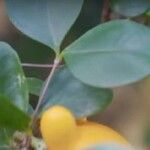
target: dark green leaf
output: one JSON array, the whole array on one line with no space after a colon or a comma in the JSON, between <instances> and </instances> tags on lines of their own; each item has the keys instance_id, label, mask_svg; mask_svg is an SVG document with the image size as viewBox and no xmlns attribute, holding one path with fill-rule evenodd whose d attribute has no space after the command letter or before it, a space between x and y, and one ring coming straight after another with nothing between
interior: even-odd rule
<instances>
[{"instance_id":1,"label":"dark green leaf","mask_svg":"<svg viewBox=\"0 0 150 150\"><path fill-rule=\"evenodd\" d=\"M0 109L1 107L0 114L0 129L5 129L22 130L27 129L29 124L30 119L29 116L28 116L22 111L18 108L12 103L11 104L11 100L5 97L0 95Z\"/></svg>"},{"instance_id":2,"label":"dark green leaf","mask_svg":"<svg viewBox=\"0 0 150 150\"><path fill-rule=\"evenodd\" d=\"M116 21L111 21L107 23L100 25L93 29L88 32L67 48L63 53L67 64L72 73L79 79L85 83L93 86L100 87L111 87L123 85L131 83L139 80L143 78L148 75L149 75L150 71L150 28L144 26L134 22L127 20L120 20Z\"/></svg>"},{"instance_id":3,"label":"dark green leaf","mask_svg":"<svg viewBox=\"0 0 150 150\"><path fill-rule=\"evenodd\" d=\"M126 145L122 145L114 143L109 144L111 143L106 143L108 144L94 145L90 147L92 148L88 148L85 150L134 150L132 149L130 148L132 147L127 147Z\"/></svg>"},{"instance_id":4,"label":"dark green leaf","mask_svg":"<svg viewBox=\"0 0 150 150\"><path fill-rule=\"evenodd\" d=\"M47 45L56 50L60 48L61 43L65 36L68 31L76 19L80 12L82 6L83 0L53 0L32 0L28 1L24 0L6 0L6 5L8 13L9 16L14 25L24 33L32 38L41 42Z\"/></svg>"},{"instance_id":5,"label":"dark green leaf","mask_svg":"<svg viewBox=\"0 0 150 150\"><path fill-rule=\"evenodd\" d=\"M39 95L43 85L43 81L40 80L36 78L27 78L29 92L34 95L40 96Z\"/></svg>"},{"instance_id":6,"label":"dark green leaf","mask_svg":"<svg viewBox=\"0 0 150 150\"><path fill-rule=\"evenodd\" d=\"M11 150L9 146L9 143L12 135L12 131L9 130L4 128L2 129L1 127L0 132L0 150Z\"/></svg>"},{"instance_id":7,"label":"dark green leaf","mask_svg":"<svg viewBox=\"0 0 150 150\"><path fill-rule=\"evenodd\" d=\"M105 107L109 105L112 100L112 91L108 89L95 88L84 84L72 76L72 74L66 68L62 67L63 68L58 69L49 87L45 97L44 102L41 108L42 108L42 112L43 111L49 107L55 105L62 105L70 109L74 113L76 117L83 117L87 116L92 115L100 111L104 110Z\"/></svg>"},{"instance_id":8,"label":"dark green leaf","mask_svg":"<svg viewBox=\"0 0 150 150\"><path fill-rule=\"evenodd\" d=\"M28 110L28 114L31 115L32 115L32 114L34 111L33 107L31 107L33 106L29 104Z\"/></svg>"},{"instance_id":9,"label":"dark green leaf","mask_svg":"<svg viewBox=\"0 0 150 150\"><path fill-rule=\"evenodd\" d=\"M9 145L4 144L0 145L0 150L13 150L8 146Z\"/></svg>"},{"instance_id":10,"label":"dark green leaf","mask_svg":"<svg viewBox=\"0 0 150 150\"><path fill-rule=\"evenodd\" d=\"M18 57L16 53L8 44L1 42L0 43L0 66L1 70L0 75L0 94L4 94L5 95L11 99L13 103L21 109L25 111L27 111L28 107L28 93L26 79L24 75L23 71L21 67L21 64Z\"/></svg>"},{"instance_id":11,"label":"dark green leaf","mask_svg":"<svg viewBox=\"0 0 150 150\"><path fill-rule=\"evenodd\" d=\"M118 13L123 15L126 16L132 17L140 15L146 11L150 8L150 1L148 0L111 0L111 5L112 9Z\"/></svg>"},{"instance_id":12,"label":"dark green leaf","mask_svg":"<svg viewBox=\"0 0 150 150\"><path fill-rule=\"evenodd\" d=\"M146 13L147 16L150 17L150 8Z\"/></svg>"}]
</instances>

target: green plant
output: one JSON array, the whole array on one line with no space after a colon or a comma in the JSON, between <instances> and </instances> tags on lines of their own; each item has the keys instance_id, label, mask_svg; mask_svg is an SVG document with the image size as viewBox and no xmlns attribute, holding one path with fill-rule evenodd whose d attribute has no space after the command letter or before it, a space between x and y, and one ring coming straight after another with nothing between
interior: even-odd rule
<instances>
[{"instance_id":1,"label":"green plant","mask_svg":"<svg viewBox=\"0 0 150 150\"><path fill-rule=\"evenodd\" d=\"M114 11L127 17L126 19L111 20L107 22L108 19L109 8L108 1L101 1L104 5L103 9L102 20L106 22L98 25L87 32L80 37L74 42L66 46L63 45L63 41L77 18L81 10L83 4L83 0L64 0L60 1L56 0L32 0L28 1L22 0L5 0L6 7L8 15L11 21L20 31L39 45L45 44L49 50L49 55L55 55L52 65L46 66L51 69L49 76L45 81L32 77L26 77L24 74L21 63L17 54L14 49L4 42L0 42L0 65L2 69L0 73L0 149L4 150L15 149L39 149L38 144L45 146L42 141L36 138L33 131L43 112L53 105L62 105L70 109L76 117L77 119L90 116L102 111L111 103L113 95L111 88L128 84L138 81L149 75L150 71L150 28L137 22L131 20L134 16L143 15L150 8L150 4L149 0L135 0L131 2L130 0L110 0L110 6ZM29 93L39 96L36 108L33 109L29 100ZM129 7L133 5L135 7Z\"/></svg>"}]
</instances>

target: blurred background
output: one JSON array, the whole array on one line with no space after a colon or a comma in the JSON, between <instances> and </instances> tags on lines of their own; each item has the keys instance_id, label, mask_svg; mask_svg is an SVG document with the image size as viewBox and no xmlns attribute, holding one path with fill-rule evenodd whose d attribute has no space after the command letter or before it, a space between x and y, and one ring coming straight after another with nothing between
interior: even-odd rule
<instances>
[{"instance_id":1,"label":"blurred background","mask_svg":"<svg viewBox=\"0 0 150 150\"><path fill-rule=\"evenodd\" d=\"M130 85L113 89L115 94L114 95L114 99L112 103L104 112L90 118L90 119L107 125L113 128L124 135L129 141L131 143L138 148L144 150L150 150L150 116L149 118L150 110L150 79L147 78L139 82L131 85ZM4 0L0 0L0 40L8 42L18 53L20 57L22 63L38 63L42 64L51 63L54 55L52 51L49 51L49 48L37 42L32 40L21 33L11 24L8 18L6 13L4 4ZM104 5L103 0L85 0L83 8L81 13L79 17L66 37L63 43L62 48L66 46L82 35L84 33L95 26L105 21L115 19L123 18L123 17L106 8L109 13L109 17L102 8ZM24 67L25 75L32 77L32 76L45 79L47 77L49 70L40 68L30 68ZM150 18L144 15L140 16L132 19L145 24L148 26L150 25ZM36 97L32 96L32 99L36 99ZM102 18L104 14L105 18Z\"/></svg>"}]
</instances>

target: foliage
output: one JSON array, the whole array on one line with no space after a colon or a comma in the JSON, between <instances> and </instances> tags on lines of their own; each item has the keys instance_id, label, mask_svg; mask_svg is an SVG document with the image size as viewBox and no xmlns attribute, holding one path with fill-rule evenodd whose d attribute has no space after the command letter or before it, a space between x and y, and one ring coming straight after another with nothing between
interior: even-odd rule
<instances>
[{"instance_id":1,"label":"foliage","mask_svg":"<svg viewBox=\"0 0 150 150\"><path fill-rule=\"evenodd\" d=\"M59 104L67 107L73 112L77 119L89 116L104 110L112 100L112 92L111 88L128 84L139 81L150 74L150 29L145 25L139 23L132 20L132 17L136 18L138 15L144 16L150 8L150 0L110 0L110 7L112 12L114 11L126 17L125 19L111 20L105 23L101 23L84 34L75 41L67 46L62 45L68 36L69 32L77 19L82 9L83 4L83 0L54 0L32 0L28 1L22 0L5 0L7 13L12 23L28 40L29 46L33 42L36 47L41 47L41 53L49 54L50 60L53 64L47 67L52 67L50 74L45 81L32 77L25 76L22 68L20 59L14 48L3 42L0 42L0 67L1 65L0 80L0 149L10 149L9 145L11 140L13 141L12 135L17 131L22 131L26 133L26 139L30 135L28 131L32 129L30 125L35 125L36 120L40 117L41 113L49 107ZM35 95L40 96L36 107L33 111L29 98L29 93ZM42 47L43 47L50 52L42 51ZM34 56L36 59L36 53L34 49ZM110 148L101 148L104 150L108 150ZM105 1L101 1L101 3L105 3ZM53 59L53 55L55 55L55 59ZM106 9L101 6L101 9ZM30 115L32 112L32 119Z\"/></svg>"}]
</instances>

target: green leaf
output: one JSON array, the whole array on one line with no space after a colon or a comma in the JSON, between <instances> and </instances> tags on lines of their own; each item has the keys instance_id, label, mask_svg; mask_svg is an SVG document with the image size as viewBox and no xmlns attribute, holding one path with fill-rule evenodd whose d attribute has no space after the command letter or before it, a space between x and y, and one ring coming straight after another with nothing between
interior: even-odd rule
<instances>
[{"instance_id":1,"label":"green leaf","mask_svg":"<svg viewBox=\"0 0 150 150\"><path fill-rule=\"evenodd\" d=\"M106 143L108 144L104 144L94 145L90 147L92 148L88 148L85 150L134 150L130 148L132 147L128 147L128 146L115 143Z\"/></svg>"},{"instance_id":2,"label":"green leaf","mask_svg":"<svg viewBox=\"0 0 150 150\"><path fill-rule=\"evenodd\" d=\"M147 17L150 17L150 8L145 14Z\"/></svg>"},{"instance_id":3,"label":"green leaf","mask_svg":"<svg viewBox=\"0 0 150 150\"><path fill-rule=\"evenodd\" d=\"M45 44L56 50L59 50L61 44L66 34L72 25L75 21L79 14L82 6L83 0L53 0L32 0L28 1L24 0L6 0L6 6L8 13L9 16L14 25L24 33L32 38Z\"/></svg>"},{"instance_id":4,"label":"green leaf","mask_svg":"<svg viewBox=\"0 0 150 150\"><path fill-rule=\"evenodd\" d=\"M49 107L55 105L62 105L70 109L75 115L75 116L80 118L83 117L95 114L96 113L105 109L112 100L112 91L108 89L95 88L84 84L72 76L72 75L68 70L67 68L63 67L59 69L58 69L55 74L51 83L49 86L48 90L44 99L44 102L41 108L42 110L43 111Z\"/></svg>"},{"instance_id":5,"label":"green leaf","mask_svg":"<svg viewBox=\"0 0 150 150\"><path fill-rule=\"evenodd\" d=\"M11 150L9 144L12 134L12 131L9 130L4 128L2 129L1 127L0 132L0 150Z\"/></svg>"},{"instance_id":6,"label":"green leaf","mask_svg":"<svg viewBox=\"0 0 150 150\"><path fill-rule=\"evenodd\" d=\"M22 111L18 108L12 103L10 102L12 101L4 96L0 95L0 109L1 107L0 114L0 127L1 129L5 129L22 130L27 129L29 125L30 120L29 116Z\"/></svg>"},{"instance_id":7,"label":"green leaf","mask_svg":"<svg viewBox=\"0 0 150 150\"><path fill-rule=\"evenodd\" d=\"M111 6L113 10L122 15L132 17L140 15L147 11L150 7L150 1L148 0L111 0Z\"/></svg>"},{"instance_id":8,"label":"green leaf","mask_svg":"<svg viewBox=\"0 0 150 150\"><path fill-rule=\"evenodd\" d=\"M43 81L40 80L36 78L27 78L29 92L34 95L40 96L39 95L40 93L43 85Z\"/></svg>"},{"instance_id":9,"label":"green leaf","mask_svg":"<svg viewBox=\"0 0 150 150\"><path fill-rule=\"evenodd\" d=\"M97 87L112 87L119 86L135 82L143 78L148 75L149 75L150 71L150 28L128 20L119 20L115 21L111 21L98 26L88 32L67 48L65 50L63 53L66 62L70 70L74 75L75 77L79 79L83 82L90 85Z\"/></svg>"},{"instance_id":10,"label":"green leaf","mask_svg":"<svg viewBox=\"0 0 150 150\"><path fill-rule=\"evenodd\" d=\"M0 94L6 95L10 99L11 99L13 103L21 109L25 111L27 111L28 107L28 92L26 80L22 69L21 64L18 57L16 53L8 44L1 42L0 43L0 66L1 70L0 75Z\"/></svg>"},{"instance_id":11,"label":"green leaf","mask_svg":"<svg viewBox=\"0 0 150 150\"><path fill-rule=\"evenodd\" d=\"M9 146L5 144L1 144L0 146L0 150L11 150L10 146Z\"/></svg>"},{"instance_id":12,"label":"green leaf","mask_svg":"<svg viewBox=\"0 0 150 150\"><path fill-rule=\"evenodd\" d=\"M28 110L28 114L31 115L33 114L34 110L32 106L32 105L29 104Z\"/></svg>"}]
</instances>

